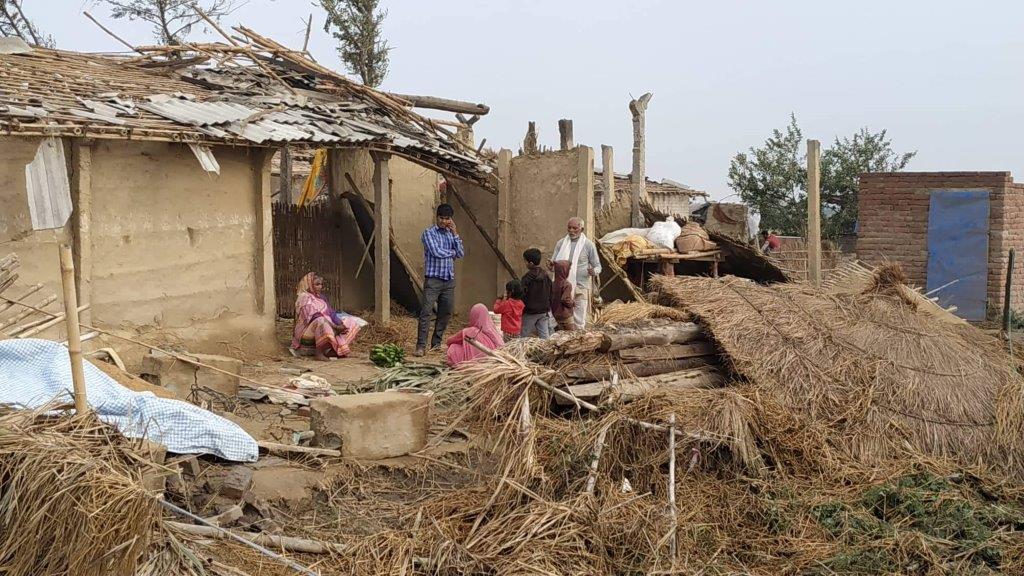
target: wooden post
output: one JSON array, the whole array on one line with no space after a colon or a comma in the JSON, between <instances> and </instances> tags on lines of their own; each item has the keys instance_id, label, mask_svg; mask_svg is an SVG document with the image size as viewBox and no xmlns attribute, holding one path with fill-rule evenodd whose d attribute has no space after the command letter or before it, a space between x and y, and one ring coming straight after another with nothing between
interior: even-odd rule
<instances>
[{"instance_id":1,"label":"wooden post","mask_svg":"<svg viewBox=\"0 0 1024 576\"><path fill-rule=\"evenodd\" d=\"M291 205L295 202L292 196L292 162L290 150L286 145L280 149L279 191L280 201L286 205Z\"/></svg>"},{"instance_id":2,"label":"wooden post","mask_svg":"<svg viewBox=\"0 0 1024 576\"><path fill-rule=\"evenodd\" d=\"M496 244L500 252L507 255L512 249L511 213L512 200L511 195L511 169L512 151L503 149L498 152L496 171L498 181L497 192L497 203L498 223ZM506 274L500 268L496 270L497 278L497 286L500 292L506 281Z\"/></svg>"},{"instance_id":3,"label":"wooden post","mask_svg":"<svg viewBox=\"0 0 1024 576\"><path fill-rule=\"evenodd\" d=\"M633 159L631 179L631 222L633 227L644 227L644 219L640 209L640 204L646 197L645 148L645 115L648 104L652 97L652 93L646 93L638 99L632 100L628 106L632 116L634 145L633 149Z\"/></svg>"},{"instance_id":4,"label":"wooden post","mask_svg":"<svg viewBox=\"0 0 1024 576\"><path fill-rule=\"evenodd\" d=\"M577 171L576 177L577 193L577 204L576 215L584 220L584 233L590 238L594 238L595 234L594 211L594 150L587 146L578 146Z\"/></svg>"},{"instance_id":5,"label":"wooden post","mask_svg":"<svg viewBox=\"0 0 1024 576\"><path fill-rule=\"evenodd\" d=\"M807 220L808 280L814 287L821 287L821 231L820 218L821 214L820 201L820 143L816 140L807 140L807 204L808 216Z\"/></svg>"},{"instance_id":6,"label":"wooden post","mask_svg":"<svg viewBox=\"0 0 1024 576\"><path fill-rule=\"evenodd\" d=\"M76 140L73 145L73 159L74 163L72 183L72 187L75 197L75 208L73 216L73 254L75 258L76 284L78 301L82 304L90 304L92 299L91 288L92 253L91 222L92 190L91 183L92 161L92 140ZM87 311L82 314L82 320L87 323L91 323L91 312Z\"/></svg>"},{"instance_id":7,"label":"wooden post","mask_svg":"<svg viewBox=\"0 0 1024 576\"><path fill-rule=\"evenodd\" d=\"M375 227L373 241L375 245L374 286L375 319L380 324L384 324L390 321L390 236L391 212L389 154L377 152L371 152L374 163L373 181L374 193L374 213Z\"/></svg>"},{"instance_id":8,"label":"wooden post","mask_svg":"<svg viewBox=\"0 0 1024 576\"><path fill-rule=\"evenodd\" d=\"M1012 353L1011 326L1012 315L1011 304L1012 280L1013 271L1015 259L1015 249L1011 248L1009 251L1004 294L1003 313L1003 329Z\"/></svg>"},{"instance_id":9,"label":"wooden post","mask_svg":"<svg viewBox=\"0 0 1024 576\"><path fill-rule=\"evenodd\" d=\"M525 156L539 153L538 138L536 127L536 122L530 121L528 124L528 129L524 139L522 152Z\"/></svg>"},{"instance_id":10,"label":"wooden post","mask_svg":"<svg viewBox=\"0 0 1024 576\"><path fill-rule=\"evenodd\" d=\"M274 287L273 226L271 175L271 164L273 149L264 149L256 153L256 207L255 236L256 242L255 253L256 257L255 276L256 308L259 314L276 315L276 296Z\"/></svg>"},{"instance_id":11,"label":"wooden post","mask_svg":"<svg viewBox=\"0 0 1024 576\"><path fill-rule=\"evenodd\" d=\"M564 151L572 149L574 146L573 131L573 123L571 119L560 119L558 122L559 133L560 137L560 150Z\"/></svg>"},{"instance_id":12,"label":"wooden post","mask_svg":"<svg viewBox=\"0 0 1024 576\"><path fill-rule=\"evenodd\" d=\"M614 173L613 146L601 145L602 155L602 175L604 192L600 199L600 203L597 208L607 208L615 198L615 182Z\"/></svg>"},{"instance_id":13,"label":"wooden post","mask_svg":"<svg viewBox=\"0 0 1024 576\"><path fill-rule=\"evenodd\" d=\"M70 357L75 409L78 415L85 414L88 410L82 354L81 339L75 281L75 274L73 254L70 246L62 244L59 249L61 274L63 289L68 347Z\"/></svg>"}]
</instances>

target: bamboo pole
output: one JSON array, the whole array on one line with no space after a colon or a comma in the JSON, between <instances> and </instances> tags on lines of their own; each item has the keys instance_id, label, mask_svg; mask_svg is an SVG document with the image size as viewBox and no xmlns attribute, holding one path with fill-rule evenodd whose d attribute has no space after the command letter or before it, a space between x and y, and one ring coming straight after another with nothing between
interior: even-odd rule
<instances>
[{"instance_id":1,"label":"bamboo pole","mask_svg":"<svg viewBox=\"0 0 1024 576\"><path fill-rule=\"evenodd\" d=\"M668 492L669 510L671 523L670 536L670 551L672 566L674 570L677 554L677 544L676 540L677 522L676 499L675 493L676 475L676 429L675 425L676 419L674 412L669 419L669 465Z\"/></svg>"},{"instance_id":2,"label":"bamboo pole","mask_svg":"<svg viewBox=\"0 0 1024 576\"><path fill-rule=\"evenodd\" d=\"M1011 357L1013 348L1011 335L1012 323L1011 299L1012 287L1012 279L1015 257L1015 251L1012 247L1009 251L1004 295L1003 318L1003 326Z\"/></svg>"},{"instance_id":3,"label":"bamboo pole","mask_svg":"<svg viewBox=\"0 0 1024 576\"><path fill-rule=\"evenodd\" d=\"M455 187L451 181L448 181L448 187L459 204L470 219L486 242L498 258L500 262L508 272L512 280L517 278L516 271L512 265L488 233L484 227L480 224L471 208L467 204L462 196Z\"/></svg>"},{"instance_id":4,"label":"bamboo pole","mask_svg":"<svg viewBox=\"0 0 1024 576\"><path fill-rule=\"evenodd\" d=\"M73 256L70 246L63 244L59 248L61 274L62 280L69 354L70 358L75 408L77 414L81 415L87 413L88 407L86 394L77 298L74 274Z\"/></svg>"},{"instance_id":5,"label":"bamboo pole","mask_svg":"<svg viewBox=\"0 0 1024 576\"><path fill-rule=\"evenodd\" d=\"M815 287L820 287L821 283L821 219L820 192L820 143L816 140L807 140L807 224L808 230L807 237L808 259L807 271L810 283Z\"/></svg>"},{"instance_id":6,"label":"bamboo pole","mask_svg":"<svg viewBox=\"0 0 1024 576\"><path fill-rule=\"evenodd\" d=\"M594 446L585 492L586 494L593 495L596 484L600 458L604 447L609 426L602 427Z\"/></svg>"},{"instance_id":7,"label":"bamboo pole","mask_svg":"<svg viewBox=\"0 0 1024 576\"><path fill-rule=\"evenodd\" d=\"M17 328L11 331L7 332L7 335L20 339L30 337L43 331L59 323L64 320L66 316L63 312L52 318L43 318ZM89 304L84 304L78 307L79 314L87 310L92 306Z\"/></svg>"}]
</instances>

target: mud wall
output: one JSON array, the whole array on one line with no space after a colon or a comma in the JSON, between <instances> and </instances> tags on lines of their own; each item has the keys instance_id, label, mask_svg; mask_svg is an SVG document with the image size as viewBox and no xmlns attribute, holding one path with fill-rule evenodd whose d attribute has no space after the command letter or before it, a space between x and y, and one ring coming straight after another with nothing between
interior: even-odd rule
<instances>
[{"instance_id":1,"label":"mud wall","mask_svg":"<svg viewBox=\"0 0 1024 576\"><path fill-rule=\"evenodd\" d=\"M467 318L470 307L477 303L482 303L490 308L498 294L497 278L496 273L500 265L493 250L454 196L449 194L449 202L455 210L454 218L465 249L465 257L456 261L456 303L454 313L462 320ZM453 180L462 198L492 240L497 237L498 225L498 202L496 194L460 180Z\"/></svg>"},{"instance_id":2,"label":"mud wall","mask_svg":"<svg viewBox=\"0 0 1024 576\"><path fill-rule=\"evenodd\" d=\"M261 151L246 148L216 147L214 153L221 167L220 176L203 171L188 147L170 143L102 141L93 146L92 185L92 298L94 318L105 324L142 331L153 331L183 338L192 350L225 352L223 341L244 349L274 349L274 310L259 311L258 298L262 298L257 263L262 254L258 239L258 214L260 208Z\"/></svg>"},{"instance_id":3,"label":"mud wall","mask_svg":"<svg viewBox=\"0 0 1024 576\"><path fill-rule=\"evenodd\" d=\"M566 224L569 218L577 216L585 219L587 236L594 240L593 169L593 151L589 147L579 146L567 151L555 151L532 155L524 155L513 158L511 164L511 247L508 256L513 266L525 268L521 255L527 248L537 248L541 250L545 258L550 258L555 242L566 234Z\"/></svg>"},{"instance_id":4,"label":"mud wall","mask_svg":"<svg viewBox=\"0 0 1024 576\"><path fill-rule=\"evenodd\" d=\"M26 286L42 282L44 286L31 301L37 302L42 294L55 294L59 296L61 292L58 247L60 243L71 242L69 228L45 231L32 231L26 192L25 165L32 162L41 139L31 138L0 137L0 243L0 257L12 252L19 254L21 261L18 283L8 293L16 296ZM47 310L58 310L60 306L53 306Z\"/></svg>"}]
</instances>

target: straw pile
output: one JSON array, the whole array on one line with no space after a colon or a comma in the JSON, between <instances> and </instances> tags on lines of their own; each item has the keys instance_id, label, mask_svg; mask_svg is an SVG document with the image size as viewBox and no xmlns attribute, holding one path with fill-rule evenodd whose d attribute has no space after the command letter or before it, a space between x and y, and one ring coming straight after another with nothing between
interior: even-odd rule
<instances>
[{"instance_id":1,"label":"straw pile","mask_svg":"<svg viewBox=\"0 0 1024 576\"><path fill-rule=\"evenodd\" d=\"M621 302L617 301L607 305L598 312L594 321L594 325L622 324L644 320L661 318L680 321L687 321L691 318L687 313L675 308L655 304L636 302Z\"/></svg>"},{"instance_id":2,"label":"straw pile","mask_svg":"<svg viewBox=\"0 0 1024 576\"><path fill-rule=\"evenodd\" d=\"M868 463L899 457L910 448L915 452L952 459L966 465L981 462L990 467L1009 471L1022 469L1024 459L1024 414L1021 410L1024 382L1012 369L995 341L972 327L935 322L880 285L899 279L890 272L872 282L872 295L825 295L798 285L762 286L729 278L723 282L702 278L657 278L654 283L661 294L701 319L727 354L734 370L755 385L756 391L804 421L830 429L829 438L849 457Z\"/></svg>"},{"instance_id":3,"label":"straw pile","mask_svg":"<svg viewBox=\"0 0 1024 576\"><path fill-rule=\"evenodd\" d=\"M159 517L156 501L143 485L142 473L145 469L133 455L130 443L111 428L90 416L47 417L41 412L10 412L0 418L0 573L13 576L83 576L97 574L129 575L134 573L147 550Z\"/></svg>"}]
</instances>

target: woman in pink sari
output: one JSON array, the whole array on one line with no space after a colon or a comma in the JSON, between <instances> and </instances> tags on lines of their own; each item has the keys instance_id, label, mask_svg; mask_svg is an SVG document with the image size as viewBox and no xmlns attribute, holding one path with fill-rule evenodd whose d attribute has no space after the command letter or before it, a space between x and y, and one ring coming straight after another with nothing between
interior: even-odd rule
<instances>
[{"instance_id":1,"label":"woman in pink sari","mask_svg":"<svg viewBox=\"0 0 1024 576\"><path fill-rule=\"evenodd\" d=\"M297 288L297 297L295 307L295 322L291 349L300 355L312 355L318 360L326 360L330 357L342 358L348 356L351 344L360 330L367 323L358 317L335 311L322 295L323 279L310 272L301 279Z\"/></svg>"},{"instance_id":2,"label":"woman in pink sari","mask_svg":"<svg viewBox=\"0 0 1024 576\"><path fill-rule=\"evenodd\" d=\"M499 348L504 344L502 336L494 325L489 316L489 310L484 304L478 303L470 309L468 326L447 340L447 362L450 366L455 367L485 354L470 343L467 338L471 338L486 348L491 350Z\"/></svg>"}]
</instances>

